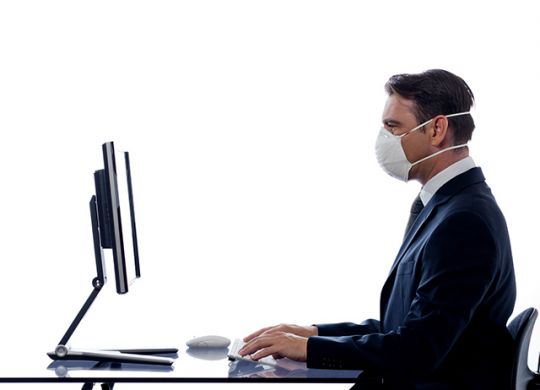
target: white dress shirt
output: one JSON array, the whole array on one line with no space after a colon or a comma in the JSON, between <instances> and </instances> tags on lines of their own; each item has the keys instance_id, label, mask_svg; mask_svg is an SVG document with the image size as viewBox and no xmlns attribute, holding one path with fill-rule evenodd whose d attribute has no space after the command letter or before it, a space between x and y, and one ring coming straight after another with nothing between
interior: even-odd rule
<instances>
[{"instance_id":1,"label":"white dress shirt","mask_svg":"<svg viewBox=\"0 0 540 390\"><path fill-rule=\"evenodd\" d=\"M471 156L468 156L464 158L451 165L430 179L422 188L420 192L420 197L424 206L426 205L433 196L442 186L455 177L475 167L476 166Z\"/></svg>"}]
</instances>

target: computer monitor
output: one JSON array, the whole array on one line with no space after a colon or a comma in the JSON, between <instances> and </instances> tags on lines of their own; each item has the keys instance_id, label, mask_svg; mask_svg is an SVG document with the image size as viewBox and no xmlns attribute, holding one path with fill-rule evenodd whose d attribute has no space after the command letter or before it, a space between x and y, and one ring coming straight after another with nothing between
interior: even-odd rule
<instances>
[{"instance_id":1,"label":"computer monitor","mask_svg":"<svg viewBox=\"0 0 540 390\"><path fill-rule=\"evenodd\" d=\"M116 160L114 142L108 142L102 145L104 168L94 172L95 194L90 199L90 208L97 276L92 280L93 290L53 352L47 354L54 360L89 360L113 362L122 362L165 365L171 365L177 352L177 348L165 348L121 349L102 350L74 349L69 346L68 342L80 322L107 281L105 266L104 249L112 249L116 287L116 291L120 294L127 293L130 282L139 277L140 273L139 255L129 155L127 152L122 152L123 159Z\"/></svg>"},{"instance_id":2,"label":"computer monitor","mask_svg":"<svg viewBox=\"0 0 540 390\"><path fill-rule=\"evenodd\" d=\"M117 293L122 294L128 292L129 286L133 279L140 277L140 268L137 235L130 164L128 152L121 152L122 157L117 164L115 150L113 142L108 142L102 145L103 153L104 169L95 171L94 176L96 195L96 203L98 214L98 227L100 235L101 248L112 249L116 287ZM123 225L122 221L130 221Z\"/></svg>"}]
</instances>

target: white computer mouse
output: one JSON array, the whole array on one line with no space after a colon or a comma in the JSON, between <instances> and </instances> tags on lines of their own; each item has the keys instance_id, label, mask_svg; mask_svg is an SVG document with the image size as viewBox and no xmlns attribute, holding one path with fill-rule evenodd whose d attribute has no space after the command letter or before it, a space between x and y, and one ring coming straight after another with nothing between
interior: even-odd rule
<instances>
[{"instance_id":1,"label":"white computer mouse","mask_svg":"<svg viewBox=\"0 0 540 390\"><path fill-rule=\"evenodd\" d=\"M205 336L196 337L187 341L186 344L189 348L227 348L230 344L230 340L225 337L214 335L209 335Z\"/></svg>"}]
</instances>

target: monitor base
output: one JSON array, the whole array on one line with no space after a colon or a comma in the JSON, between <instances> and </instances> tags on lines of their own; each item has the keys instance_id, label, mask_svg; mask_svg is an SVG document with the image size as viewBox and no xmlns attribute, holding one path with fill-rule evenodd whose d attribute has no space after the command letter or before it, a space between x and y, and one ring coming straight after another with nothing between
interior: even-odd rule
<instances>
[{"instance_id":1,"label":"monitor base","mask_svg":"<svg viewBox=\"0 0 540 390\"><path fill-rule=\"evenodd\" d=\"M140 349L99 350L85 349L76 349L68 347L64 345L58 345L54 352L46 353L52 360L89 360L103 362L132 363L143 364L171 365L175 362L173 358L158 355L175 354L179 351L175 348L162 348Z\"/></svg>"}]
</instances>

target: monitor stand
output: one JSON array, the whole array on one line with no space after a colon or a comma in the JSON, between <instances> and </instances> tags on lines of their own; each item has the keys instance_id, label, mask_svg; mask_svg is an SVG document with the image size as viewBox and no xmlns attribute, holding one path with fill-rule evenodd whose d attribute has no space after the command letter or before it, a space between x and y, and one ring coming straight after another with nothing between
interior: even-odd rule
<instances>
[{"instance_id":1,"label":"monitor stand","mask_svg":"<svg viewBox=\"0 0 540 390\"><path fill-rule=\"evenodd\" d=\"M48 355L52 360L89 360L103 362L130 363L162 365L171 365L175 362L173 358L159 355L171 355L175 356L178 352L177 348L126 349L95 350L71 348L68 343L70 338L101 290L105 283L104 261L98 227L98 222L96 202L96 198L94 195L90 201L90 208L94 246L96 262L97 277L92 280L93 289L90 295L58 344L53 352L49 352Z\"/></svg>"}]
</instances>

